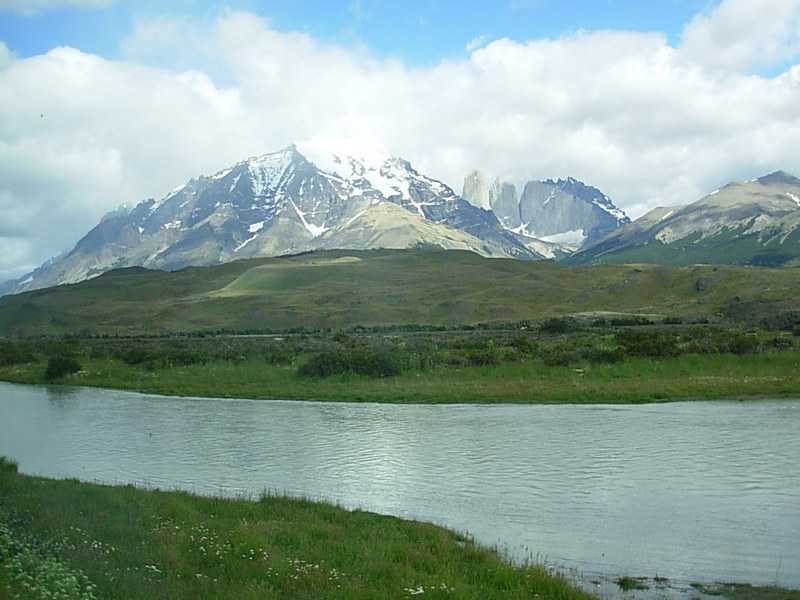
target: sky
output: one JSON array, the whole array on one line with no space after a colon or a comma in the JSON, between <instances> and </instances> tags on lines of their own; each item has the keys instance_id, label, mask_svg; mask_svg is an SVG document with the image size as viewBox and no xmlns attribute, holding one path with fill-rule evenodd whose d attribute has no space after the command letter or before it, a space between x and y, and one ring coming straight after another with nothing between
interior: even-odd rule
<instances>
[{"instance_id":1,"label":"sky","mask_svg":"<svg viewBox=\"0 0 800 600\"><path fill-rule=\"evenodd\" d=\"M633 219L656 207L688 204L731 181L748 180L780 169L800 175L800 0L427 0L308 0L203 2L199 0L0 0L0 281L21 276L53 256L71 249L104 215L122 205L163 196L193 177L213 174L248 157L277 151L297 141L346 139L351 146L376 148L409 161L418 171L441 180L460 193L465 174L474 168L522 187L527 180L574 177L603 191Z\"/></svg>"}]
</instances>

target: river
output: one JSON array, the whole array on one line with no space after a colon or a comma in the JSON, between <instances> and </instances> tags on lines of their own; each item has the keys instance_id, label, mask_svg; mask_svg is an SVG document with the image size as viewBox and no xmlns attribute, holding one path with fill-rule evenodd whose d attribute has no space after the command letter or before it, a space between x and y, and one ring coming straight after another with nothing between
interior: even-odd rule
<instances>
[{"instance_id":1,"label":"river","mask_svg":"<svg viewBox=\"0 0 800 600\"><path fill-rule=\"evenodd\" d=\"M800 400L684 402L630 406L601 405L405 405L175 398L87 388L21 386L0 382L0 454L16 460L24 473L116 484L127 483L213 495L257 497L265 491L303 496L386 514L437 523L470 534L484 544L499 546L515 558L531 557L592 578L620 575L663 577L678 583L728 581L800 587Z\"/></svg>"}]
</instances>

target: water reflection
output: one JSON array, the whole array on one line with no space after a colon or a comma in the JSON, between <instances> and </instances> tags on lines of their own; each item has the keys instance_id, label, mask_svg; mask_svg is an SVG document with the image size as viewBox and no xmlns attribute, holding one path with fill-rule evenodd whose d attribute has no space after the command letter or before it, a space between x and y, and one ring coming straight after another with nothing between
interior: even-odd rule
<instances>
[{"instance_id":1,"label":"water reflection","mask_svg":"<svg viewBox=\"0 0 800 600\"><path fill-rule=\"evenodd\" d=\"M23 471L52 476L73 476L116 483L129 482L213 494L256 495L268 490L325 499L350 507L436 522L475 535L481 542L501 545L521 557L528 551L589 572L659 575L678 581L738 580L800 587L800 484L795 463L800 450L800 401L683 403L643 406L406 406L164 398L101 390L20 387L0 383L0 453L18 460Z\"/></svg>"},{"instance_id":2,"label":"water reflection","mask_svg":"<svg viewBox=\"0 0 800 600\"><path fill-rule=\"evenodd\" d=\"M50 385L43 387L47 394L47 398L54 407L63 408L67 407L70 398L79 397L81 393L81 389L67 386Z\"/></svg>"}]
</instances>

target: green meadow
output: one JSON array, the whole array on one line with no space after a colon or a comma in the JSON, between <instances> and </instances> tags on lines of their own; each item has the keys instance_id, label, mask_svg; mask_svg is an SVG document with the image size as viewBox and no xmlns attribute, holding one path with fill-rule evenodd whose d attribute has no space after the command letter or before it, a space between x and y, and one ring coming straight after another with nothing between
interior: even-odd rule
<instances>
[{"instance_id":1,"label":"green meadow","mask_svg":"<svg viewBox=\"0 0 800 600\"><path fill-rule=\"evenodd\" d=\"M297 499L269 496L253 499L203 498L180 492L168 492L50 480L18 474L14 462L0 458L0 596L5 598L85 600L96 599L297 599L400 599L404 598L487 599L547 598L553 600L590 600L590 596L538 564L511 565L495 550L477 545L471 538L433 525Z\"/></svg>"},{"instance_id":2,"label":"green meadow","mask_svg":"<svg viewBox=\"0 0 800 600\"><path fill-rule=\"evenodd\" d=\"M250 260L171 273L135 268L112 271L89 281L0 298L0 379L24 383L55 383L120 388L175 395L396 402L638 402L686 398L793 395L800 393L796 372L800 314L795 290L800 289L800 270L702 265L675 267L648 265L611 265L572 267L549 261L530 262L483 258L467 251L322 251L283 258Z\"/></svg>"},{"instance_id":3,"label":"green meadow","mask_svg":"<svg viewBox=\"0 0 800 600\"><path fill-rule=\"evenodd\" d=\"M295 331L344 330L356 327L402 326L453 327L483 323L540 322L553 317L599 313L651 316L686 320L733 320L760 327L779 328L799 321L796 290L800 289L800 270L702 265L681 268L651 265L604 265L574 268L550 261L529 262L507 259L488 259L463 251L402 251L376 250L320 252L282 258L258 259L168 273L137 268L115 270L88 281L0 298L0 336L17 337L67 335L152 335L206 333L261 333Z\"/></svg>"},{"instance_id":4,"label":"green meadow","mask_svg":"<svg viewBox=\"0 0 800 600\"><path fill-rule=\"evenodd\" d=\"M20 383L52 383L124 389L167 395L188 396L409 403L635 403L672 400L800 395L798 337L791 332L755 332L710 325L650 324L646 321L631 325L583 324L577 320L556 318L527 328L415 331L294 334L259 336L146 337L128 338L71 338L0 341L0 379Z\"/></svg>"}]
</instances>

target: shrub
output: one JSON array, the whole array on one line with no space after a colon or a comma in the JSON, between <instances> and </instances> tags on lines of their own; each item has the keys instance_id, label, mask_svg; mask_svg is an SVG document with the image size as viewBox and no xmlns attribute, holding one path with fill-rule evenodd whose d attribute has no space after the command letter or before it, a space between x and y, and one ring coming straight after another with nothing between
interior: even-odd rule
<instances>
[{"instance_id":1,"label":"shrub","mask_svg":"<svg viewBox=\"0 0 800 600\"><path fill-rule=\"evenodd\" d=\"M81 370L81 366L73 357L62 355L57 355L49 359L47 365L44 376L46 380L56 380L75 373Z\"/></svg>"},{"instance_id":2,"label":"shrub","mask_svg":"<svg viewBox=\"0 0 800 600\"><path fill-rule=\"evenodd\" d=\"M382 348L372 352L356 353L362 356L357 356L360 364L354 365L354 372L360 374L376 377L387 377L399 375L402 371L402 360L399 352L394 352L387 348Z\"/></svg>"},{"instance_id":3,"label":"shrub","mask_svg":"<svg viewBox=\"0 0 800 600\"><path fill-rule=\"evenodd\" d=\"M20 343L8 342L0 342L0 365L5 366L34 362L36 358L34 353L31 348Z\"/></svg>"},{"instance_id":4,"label":"shrub","mask_svg":"<svg viewBox=\"0 0 800 600\"><path fill-rule=\"evenodd\" d=\"M403 358L400 351L387 348L379 348L371 351L357 350L350 350L338 352L332 351L323 351L313 356L298 368L298 374L302 377L323 378L341 374L355 374L376 377L388 377L398 375L403 371Z\"/></svg>"},{"instance_id":5,"label":"shrub","mask_svg":"<svg viewBox=\"0 0 800 600\"><path fill-rule=\"evenodd\" d=\"M534 345L527 337L520 335L513 337L510 342L510 346L514 348L519 354L525 355L529 355L534 353L536 349Z\"/></svg>"},{"instance_id":6,"label":"shrub","mask_svg":"<svg viewBox=\"0 0 800 600\"><path fill-rule=\"evenodd\" d=\"M746 354L755 353L760 350L760 344L758 338L754 335L750 335L739 333L731 333L726 342L724 352L735 354Z\"/></svg>"},{"instance_id":7,"label":"shrub","mask_svg":"<svg viewBox=\"0 0 800 600\"><path fill-rule=\"evenodd\" d=\"M144 364L145 363L152 359L152 353L139 346L125 349L117 352L117 357L127 364L132 366Z\"/></svg>"},{"instance_id":8,"label":"shrub","mask_svg":"<svg viewBox=\"0 0 800 600\"><path fill-rule=\"evenodd\" d=\"M776 337L769 341L769 345L776 349L781 350L787 350L793 348L793 341L789 338L780 336Z\"/></svg>"},{"instance_id":9,"label":"shrub","mask_svg":"<svg viewBox=\"0 0 800 600\"><path fill-rule=\"evenodd\" d=\"M650 325L654 324L652 320L644 317L617 317L610 320L610 325L614 327L635 326L643 326Z\"/></svg>"},{"instance_id":10,"label":"shrub","mask_svg":"<svg viewBox=\"0 0 800 600\"><path fill-rule=\"evenodd\" d=\"M305 363L298 368L298 373L301 377L318 378L323 378L345 373L349 371L350 366L347 360L345 360L343 353L328 351L321 352L313 356Z\"/></svg>"},{"instance_id":11,"label":"shrub","mask_svg":"<svg viewBox=\"0 0 800 600\"><path fill-rule=\"evenodd\" d=\"M675 356L679 353L677 344L677 340L675 336L660 330L625 329L617 332L615 335L615 339L625 354L636 356L662 357Z\"/></svg>"},{"instance_id":12,"label":"shrub","mask_svg":"<svg viewBox=\"0 0 800 600\"><path fill-rule=\"evenodd\" d=\"M567 366L579 362L582 357L580 351L573 347L565 346L550 349L542 352L541 359L546 366Z\"/></svg>"},{"instance_id":13,"label":"shrub","mask_svg":"<svg viewBox=\"0 0 800 600\"><path fill-rule=\"evenodd\" d=\"M611 364L619 362L624 359L624 353L619 349L613 349L597 348L587 352L587 359L594 363L607 364Z\"/></svg>"},{"instance_id":14,"label":"shrub","mask_svg":"<svg viewBox=\"0 0 800 600\"><path fill-rule=\"evenodd\" d=\"M488 349L486 350L479 350L468 352L466 356L468 363L474 366L492 366L500 364L501 360L497 352L492 349Z\"/></svg>"},{"instance_id":15,"label":"shrub","mask_svg":"<svg viewBox=\"0 0 800 600\"><path fill-rule=\"evenodd\" d=\"M579 321L572 317L555 317L549 319L538 326L541 332L552 334L563 334L581 330L582 327Z\"/></svg>"}]
</instances>

